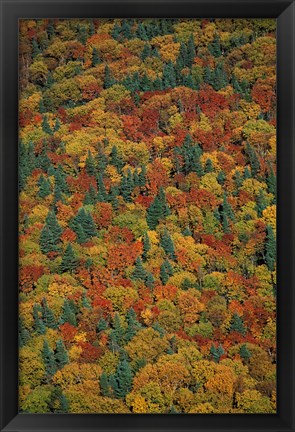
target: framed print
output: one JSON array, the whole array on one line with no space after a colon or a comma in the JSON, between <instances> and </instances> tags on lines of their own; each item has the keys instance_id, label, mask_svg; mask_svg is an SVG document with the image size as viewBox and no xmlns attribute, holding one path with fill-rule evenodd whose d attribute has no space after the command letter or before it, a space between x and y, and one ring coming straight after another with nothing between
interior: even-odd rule
<instances>
[{"instance_id":1,"label":"framed print","mask_svg":"<svg viewBox=\"0 0 295 432\"><path fill-rule=\"evenodd\" d=\"M1 193L1 430L99 430L169 431L192 430L294 431L293 283L294 277L294 1L162 1L156 2L100 1L5 1L1 2L2 43L1 96Z\"/></svg>"}]
</instances>

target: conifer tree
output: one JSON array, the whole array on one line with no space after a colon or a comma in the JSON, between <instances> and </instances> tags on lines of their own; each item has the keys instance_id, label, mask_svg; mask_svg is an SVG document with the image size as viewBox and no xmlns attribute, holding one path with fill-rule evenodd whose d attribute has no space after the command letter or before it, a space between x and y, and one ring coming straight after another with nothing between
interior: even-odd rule
<instances>
[{"instance_id":1,"label":"conifer tree","mask_svg":"<svg viewBox=\"0 0 295 432\"><path fill-rule=\"evenodd\" d=\"M263 216L262 215L263 210L267 207L267 205L264 193L262 189L260 187L259 193L257 197L256 209L259 217Z\"/></svg>"},{"instance_id":2,"label":"conifer tree","mask_svg":"<svg viewBox=\"0 0 295 432\"><path fill-rule=\"evenodd\" d=\"M127 327L125 336L126 342L129 342L137 332L142 326L141 325L138 321L136 315L136 314L133 308L130 308L127 313L126 316L127 323Z\"/></svg>"},{"instance_id":3,"label":"conifer tree","mask_svg":"<svg viewBox=\"0 0 295 432\"><path fill-rule=\"evenodd\" d=\"M38 194L40 198L46 198L51 192L51 188L49 180L43 177L45 176L41 175L38 181L38 183L39 189Z\"/></svg>"},{"instance_id":4,"label":"conifer tree","mask_svg":"<svg viewBox=\"0 0 295 432\"><path fill-rule=\"evenodd\" d=\"M276 177L272 168L270 167L269 173L268 173L266 181L267 183L269 193L273 194L276 198Z\"/></svg>"},{"instance_id":5,"label":"conifer tree","mask_svg":"<svg viewBox=\"0 0 295 432\"><path fill-rule=\"evenodd\" d=\"M170 61L166 64L165 64L163 72L163 78L162 80L164 89L173 88L176 86L176 77L174 67L172 61Z\"/></svg>"},{"instance_id":6,"label":"conifer tree","mask_svg":"<svg viewBox=\"0 0 295 432\"><path fill-rule=\"evenodd\" d=\"M269 224L266 229L266 234L265 255L265 259L267 266L270 271L274 271L276 259L276 241L274 233L272 228Z\"/></svg>"},{"instance_id":7,"label":"conifer tree","mask_svg":"<svg viewBox=\"0 0 295 432\"><path fill-rule=\"evenodd\" d=\"M62 340L58 339L56 343L56 351L55 356L56 364L58 369L62 369L67 363L68 365L69 359L68 354L66 349Z\"/></svg>"},{"instance_id":8,"label":"conifer tree","mask_svg":"<svg viewBox=\"0 0 295 432\"><path fill-rule=\"evenodd\" d=\"M151 244L147 233L145 233L145 235L143 239L143 252L142 256L145 262L146 258L147 260L147 255L149 251L151 248Z\"/></svg>"},{"instance_id":9,"label":"conifer tree","mask_svg":"<svg viewBox=\"0 0 295 432\"><path fill-rule=\"evenodd\" d=\"M221 170L218 174L217 179L218 183L223 186L226 178L224 172L222 171Z\"/></svg>"},{"instance_id":10,"label":"conifer tree","mask_svg":"<svg viewBox=\"0 0 295 432\"><path fill-rule=\"evenodd\" d=\"M54 240L54 236L50 229L49 229L47 225L45 225L42 229L40 235L39 243L41 252L44 254L49 254L47 253L53 252L57 250L57 248L56 244Z\"/></svg>"},{"instance_id":11,"label":"conifer tree","mask_svg":"<svg viewBox=\"0 0 295 432\"><path fill-rule=\"evenodd\" d=\"M47 303L47 300L44 298L42 302L43 302L42 313L42 320L46 327L55 329L56 327L57 329L57 324L53 313L51 309L49 307Z\"/></svg>"},{"instance_id":12,"label":"conifer tree","mask_svg":"<svg viewBox=\"0 0 295 432\"><path fill-rule=\"evenodd\" d=\"M107 321L103 318L101 318L98 323L97 326L97 330L100 332L106 330L108 327L108 325Z\"/></svg>"},{"instance_id":13,"label":"conifer tree","mask_svg":"<svg viewBox=\"0 0 295 432\"><path fill-rule=\"evenodd\" d=\"M34 303L33 309L34 327L34 329L37 334L45 334L46 330L46 328L41 317L40 318L39 312L41 312L41 309L39 305L35 304Z\"/></svg>"},{"instance_id":14,"label":"conifer tree","mask_svg":"<svg viewBox=\"0 0 295 432\"><path fill-rule=\"evenodd\" d=\"M86 159L85 163L85 167L87 174L91 176L95 176L96 172L95 161L90 150L88 150L87 158Z\"/></svg>"},{"instance_id":15,"label":"conifer tree","mask_svg":"<svg viewBox=\"0 0 295 432\"><path fill-rule=\"evenodd\" d=\"M246 345L247 344L243 344L240 348L239 352L240 356L244 359L242 360L248 361L252 356L251 352L249 350Z\"/></svg>"},{"instance_id":16,"label":"conifer tree","mask_svg":"<svg viewBox=\"0 0 295 432\"><path fill-rule=\"evenodd\" d=\"M172 260L176 259L174 244L172 239L167 229L166 228L162 236L161 237L160 243L165 252L169 258L174 259Z\"/></svg>"},{"instance_id":17,"label":"conifer tree","mask_svg":"<svg viewBox=\"0 0 295 432\"><path fill-rule=\"evenodd\" d=\"M56 245L59 242L61 234L62 234L62 229L59 223L58 222L54 211L49 211L46 218L45 223L46 221L46 225L51 232L53 236L53 240Z\"/></svg>"},{"instance_id":18,"label":"conifer tree","mask_svg":"<svg viewBox=\"0 0 295 432\"><path fill-rule=\"evenodd\" d=\"M148 272L145 279L145 284L149 289L153 289L155 281L155 280L152 273L150 272Z\"/></svg>"},{"instance_id":19,"label":"conifer tree","mask_svg":"<svg viewBox=\"0 0 295 432\"><path fill-rule=\"evenodd\" d=\"M116 146L115 145L112 147L110 163L116 168L118 169L116 170L120 173L124 165L124 163L118 152L118 150Z\"/></svg>"},{"instance_id":20,"label":"conifer tree","mask_svg":"<svg viewBox=\"0 0 295 432\"><path fill-rule=\"evenodd\" d=\"M94 67L101 63L101 61L98 50L94 47L92 51L92 66Z\"/></svg>"},{"instance_id":21,"label":"conifer tree","mask_svg":"<svg viewBox=\"0 0 295 432\"><path fill-rule=\"evenodd\" d=\"M132 278L135 280L140 280L145 281L147 276L146 270L144 268L142 264L142 261L140 257L137 257L135 264L135 268L132 274Z\"/></svg>"},{"instance_id":22,"label":"conifer tree","mask_svg":"<svg viewBox=\"0 0 295 432\"><path fill-rule=\"evenodd\" d=\"M247 334L246 333L246 331L242 318L236 313L234 313L232 318L230 330L233 331L235 331L243 335Z\"/></svg>"},{"instance_id":23,"label":"conifer tree","mask_svg":"<svg viewBox=\"0 0 295 432\"><path fill-rule=\"evenodd\" d=\"M168 281L169 277L166 267L165 263L163 263L160 268L160 278L164 286Z\"/></svg>"},{"instance_id":24,"label":"conifer tree","mask_svg":"<svg viewBox=\"0 0 295 432\"><path fill-rule=\"evenodd\" d=\"M76 326L77 325L76 316L74 311L68 299L65 299L63 305L62 309L61 322L63 324L67 322L68 323L74 326Z\"/></svg>"},{"instance_id":25,"label":"conifer tree","mask_svg":"<svg viewBox=\"0 0 295 432\"><path fill-rule=\"evenodd\" d=\"M139 186L145 186L146 182L146 167L143 165L141 168L141 170L139 174Z\"/></svg>"},{"instance_id":26,"label":"conifer tree","mask_svg":"<svg viewBox=\"0 0 295 432\"><path fill-rule=\"evenodd\" d=\"M190 67L191 67L194 61L196 54L194 39L193 34L191 34L188 41L187 50L187 66Z\"/></svg>"},{"instance_id":27,"label":"conifer tree","mask_svg":"<svg viewBox=\"0 0 295 432\"><path fill-rule=\"evenodd\" d=\"M62 273L67 272L73 272L76 268L78 264L78 260L76 256L70 243L68 243L68 244L63 255L61 264L60 265L60 270Z\"/></svg>"},{"instance_id":28,"label":"conifer tree","mask_svg":"<svg viewBox=\"0 0 295 432\"><path fill-rule=\"evenodd\" d=\"M108 65L106 64L105 68L104 77L104 88L107 89L111 87L115 84L115 81L113 77L110 69Z\"/></svg>"},{"instance_id":29,"label":"conifer tree","mask_svg":"<svg viewBox=\"0 0 295 432\"><path fill-rule=\"evenodd\" d=\"M97 179L98 194L97 197L99 202L106 202L107 200L107 194L104 183L103 178L101 173L99 173Z\"/></svg>"},{"instance_id":30,"label":"conifer tree","mask_svg":"<svg viewBox=\"0 0 295 432\"><path fill-rule=\"evenodd\" d=\"M106 397L110 397L110 387L107 374L103 371L100 377L100 388L102 395Z\"/></svg>"},{"instance_id":31,"label":"conifer tree","mask_svg":"<svg viewBox=\"0 0 295 432\"><path fill-rule=\"evenodd\" d=\"M214 38L212 42L208 47L209 50L213 56L217 58L221 56L222 54L220 43L220 39L218 35L219 34L215 34Z\"/></svg>"},{"instance_id":32,"label":"conifer tree","mask_svg":"<svg viewBox=\"0 0 295 432\"><path fill-rule=\"evenodd\" d=\"M132 387L132 382L133 378L132 373L130 366L130 363L126 360L122 360L124 361L119 362L115 375L115 379L117 383L117 385L115 389L114 388L115 396L118 398L125 398L126 395L131 391Z\"/></svg>"},{"instance_id":33,"label":"conifer tree","mask_svg":"<svg viewBox=\"0 0 295 432\"><path fill-rule=\"evenodd\" d=\"M52 131L48 122L48 119L46 115L44 115L42 120L42 124L41 124L43 132L47 134L52 135Z\"/></svg>"},{"instance_id":34,"label":"conifer tree","mask_svg":"<svg viewBox=\"0 0 295 432\"><path fill-rule=\"evenodd\" d=\"M43 345L42 356L44 362L46 374L48 377L52 377L55 373L57 370L57 368L55 360L53 351L50 347L47 341L48 340L45 340Z\"/></svg>"},{"instance_id":35,"label":"conifer tree","mask_svg":"<svg viewBox=\"0 0 295 432\"><path fill-rule=\"evenodd\" d=\"M139 22L138 27L137 25L136 35L138 38L144 41L147 41L148 39L147 33L145 27L142 22Z\"/></svg>"},{"instance_id":36,"label":"conifer tree","mask_svg":"<svg viewBox=\"0 0 295 432\"><path fill-rule=\"evenodd\" d=\"M260 168L260 164L255 151L249 143L247 141L245 151L248 157L249 162L250 164L252 176L255 177L257 174Z\"/></svg>"},{"instance_id":37,"label":"conifer tree","mask_svg":"<svg viewBox=\"0 0 295 432\"><path fill-rule=\"evenodd\" d=\"M70 413L69 402L66 396L62 393L60 397L60 413Z\"/></svg>"},{"instance_id":38,"label":"conifer tree","mask_svg":"<svg viewBox=\"0 0 295 432\"><path fill-rule=\"evenodd\" d=\"M115 313L112 325L113 328L110 334L110 346L113 352L114 351L118 351L121 345L123 344L124 340L124 333L125 333L124 329L121 324L121 320L119 314Z\"/></svg>"},{"instance_id":39,"label":"conifer tree","mask_svg":"<svg viewBox=\"0 0 295 432\"><path fill-rule=\"evenodd\" d=\"M204 169L205 173L209 173L213 171L213 166L212 161L209 157L206 161Z\"/></svg>"}]
</instances>

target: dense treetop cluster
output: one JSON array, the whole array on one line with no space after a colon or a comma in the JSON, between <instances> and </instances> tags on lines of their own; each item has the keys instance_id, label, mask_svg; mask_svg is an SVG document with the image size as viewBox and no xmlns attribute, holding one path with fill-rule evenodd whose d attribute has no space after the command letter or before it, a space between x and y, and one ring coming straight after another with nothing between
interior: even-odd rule
<instances>
[{"instance_id":1,"label":"dense treetop cluster","mask_svg":"<svg viewBox=\"0 0 295 432\"><path fill-rule=\"evenodd\" d=\"M20 410L29 413L276 413L276 55L275 20L257 19L111 19L75 20L20 20L19 183L19 240L20 273L19 282Z\"/></svg>"}]
</instances>

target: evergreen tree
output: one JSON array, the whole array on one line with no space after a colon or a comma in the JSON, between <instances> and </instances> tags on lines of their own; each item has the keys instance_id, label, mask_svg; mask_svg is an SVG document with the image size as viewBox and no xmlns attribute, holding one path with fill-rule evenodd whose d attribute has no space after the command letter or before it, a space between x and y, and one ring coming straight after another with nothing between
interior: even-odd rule
<instances>
[{"instance_id":1,"label":"evergreen tree","mask_svg":"<svg viewBox=\"0 0 295 432\"><path fill-rule=\"evenodd\" d=\"M110 387L107 374L103 371L100 377L100 388L102 395L106 397L110 397Z\"/></svg>"},{"instance_id":2,"label":"evergreen tree","mask_svg":"<svg viewBox=\"0 0 295 432\"><path fill-rule=\"evenodd\" d=\"M223 186L226 178L224 172L222 171L221 170L218 174L217 179L218 183L222 186Z\"/></svg>"},{"instance_id":3,"label":"evergreen tree","mask_svg":"<svg viewBox=\"0 0 295 432\"><path fill-rule=\"evenodd\" d=\"M114 351L118 351L120 346L123 344L124 338L124 328L122 327L120 317L118 313L115 313L112 325L113 328L110 334L110 346L113 352Z\"/></svg>"},{"instance_id":4,"label":"evergreen tree","mask_svg":"<svg viewBox=\"0 0 295 432\"><path fill-rule=\"evenodd\" d=\"M43 177L45 176L41 175L38 181L38 183L39 189L38 194L40 198L46 198L51 192L51 186L49 180Z\"/></svg>"},{"instance_id":5,"label":"evergreen tree","mask_svg":"<svg viewBox=\"0 0 295 432\"><path fill-rule=\"evenodd\" d=\"M276 260L276 241L274 233L272 228L269 224L266 229L266 234L265 255L265 261L269 270L274 271Z\"/></svg>"},{"instance_id":6,"label":"evergreen tree","mask_svg":"<svg viewBox=\"0 0 295 432\"><path fill-rule=\"evenodd\" d=\"M151 248L151 246L149 238L147 233L146 232L143 240L143 252L142 256L145 262L146 258L147 260L147 255L149 251Z\"/></svg>"},{"instance_id":7,"label":"evergreen tree","mask_svg":"<svg viewBox=\"0 0 295 432\"><path fill-rule=\"evenodd\" d=\"M120 25L116 22L112 30L111 34L113 38L113 39L118 40L120 36L121 30L121 29Z\"/></svg>"},{"instance_id":8,"label":"evergreen tree","mask_svg":"<svg viewBox=\"0 0 295 432\"><path fill-rule=\"evenodd\" d=\"M60 413L70 413L69 402L67 398L64 394L61 394L60 399Z\"/></svg>"},{"instance_id":9,"label":"evergreen tree","mask_svg":"<svg viewBox=\"0 0 295 432\"><path fill-rule=\"evenodd\" d=\"M35 59L41 52L40 48L36 40L34 38L32 41L32 59Z\"/></svg>"},{"instance_id":10,"label":"evergreen tree","mask_svg":"<svg viewBox=\"0 0 295 432\"><path fill-rule=\"evenodd\" d=\"M162 187L161 187L158 194L155 196L154 200L151 204L147 211L147 222L150 229L153 230L155 229L161 219L170 214L170 210L166 202L165 192L164 191Z\"/></svg>"},{"instance_id":11,"label":"evergreen tree","mask_svg":"<svg viewBox=\"0 0 295 432\"><path fill-rule=\"evenodd\" d=\"M268 175L266 180L268 188L268 192L272 194L276 197L276 177L272 168L270 167Z\"/></svg>"},{"instance_id":12,"label":"evergreen tree","mask_svg":"<svg viewBox=\"0 0 295 432\"><path fill-rule=\"evenodd\" d=\"M98 323L97 326L97 330L100 332L106 330L108 327L108 325L107 321L103 318L101 318Z\"/></svg>"},{"instance_id":13,"label":"evergreen tree","mask_svg":"<svg viewBox=\"0 0 295 432\"><path fill-rule=\"evenodd\" d=\"M118 152L118 150L116 146L115 145L112 147L110 163L116 168L119 173L120 173L124 165L124 163Z\"/></svg>"},{"instance_id":14,"label":"evergreen tree","mask_svg":"<svg viewBox=\"0 0 295 432\"><path fill-rule=\"evenodd\" d=\"M228 202L226 193L224 193L223 198L222 211L224 216L225 215L229 220L230 218L233 222L235 220L235 216L231 206Z\"/></svg>"},{"instance_id":15,"label":"evergreen tree","mask_svg":"<svg viewBox=\"0 0 295 432\"><path fill-rule=\"evenodd\" d=\"M131 392L132 386L132 382L133 378L132 373L129 362L126 360L122 360L118 365L115 375L115 379L117 383L117 387L113 390L115 390L115 396L118 398L125 398L126 395Z\"/></svg>"},{"instance_id":16,"label":"evergreen tree","mask_svg":"<svg viewBox=\"0 0 295 432\"><path fill-rule=\"evenodd\" d=\"M69 359L67 351L62 340L58 339L56 343L56 351L55 356L56 364L58 369L62 369L65 365L69 363Z\"/></svg>"},{"instance_id":17,"label":"evergreen tree","mask_svg":"<svg viewBox=\"0 0 295 432\"><path fill-rule=\"evenodd\" d=\"M211 159L209 157L206 161L204 169L205 173L209 173L213 171L213 164Z\"/></svg>"},{"instance_id":18,"label":"evergreen tree","mask_svg":"<svg viewBox=\"0 0 295 432\"><path fill-rule=\"evenodd\" d=\"M212 85L215 90L218 91L228 85L228 81L227 76L222 63L218 63L215 68L213 76L211 74Z\"/></svg>"},{"instance_id":19,"label":"evergreen tree","mask_svg":"<svg viewBox=\"0 0 295 432\"><path fill-rule=\"evenodd\" d=\"M119 202L117 197L118 195L118 188L114 186L111 186L110 191L109 197L109 201L112 205L115 211L116 210L119 208Z\"/></svg>"},{"instance_id":20,"label":"evergreen tree","mask_svg":"<svg viewBox=\"0 0 295 432\"><path fill-rule=\"evenodd\" d=\"M145 186L146 182L146 167L143 165L141 168L141 170L139 174L139 186Z\"/></svg>"},{"instance_id":21,"label":"evergreen tree","mask_svg":"<svg viewBox=\"0 0 295 432\"><path fill-rule=\"evenodd\" d=\"M110 69L108 65L106 64L105 68L104 77L104 88L107 89L111 87L115 84L115 81L113 77Z\"/></svg>"},{"instance_id":22,"label":"evergreen tree","mask_svg":"<svg viewBox=\"0 0 295 432\"><path fill-rule=\"evenodd\" d=\"M46 221L46 225L51 232L53 236L53 240L56 245L59 242L61 234L62 234L62 229L59 223L58 222L54 211L49 211L46 218L45 223Z\"/></svg>"},{"instance_id":23,"label":"evergreen tree","mask_svg":"<svg viewBox=\"0 0 295 432\"><path fill-rule=\"evenodd\" d=\"M151 48L149 44L145 44L143 49L140 55L141 60L143 61L147 58L151 56Z\"/></svg>"},{"instance_id":24,"label":"evergreen tree","mask_svg":"<svg viewBox=\"0 0 295 432\"><path fill-rule=\"evenodd\" d=\"M94 47L92 51L92 66L94 67L101 63L101 61L98 50Z\"/></svg>"},{"instance_id":25,"label":"evergreen tree","mask_svg":"<svg viewBox=\"0 0 295 432\"><path fill-rule=\"evenodd\" d=\"M245 151L248 157L249 162L250 164L252 176L255 177L257 174L260 168L260 164L255 151L249 143L247 141Z\"/></svg>"},{"instance_id":26,"label":"evergreen tree","mask_svg":"<svg viewBox=\"0 0 295 432\"><path fill-rule=\"evenodd\" d=\"M57 168L54 173L55 180L55 184L63 193L68 194L69 190L68 189L68 185L66 181L66 176L61 165L62 164L58 164Z\"/></svg>"},{"instance_id":27,"label":"evergreen tree","mask_svg":"<svg viewBox=\"0 0 295 432\"><path fill-rule=\"evenodd\" d=\"M142 22L139 22L138 27L137 25L136 35L138 38L144 41L146 41L148 40L148 36L145 27Z\"/></svg>"},{"instance_id":28,"label":"evergreen tree","mask_svg":"<svg viewBox=\"0 0 295 432\"><path fill-rule=\"evenodd\" d=\"M163 87L164 89L173 88L176 86L176 77L174 67L172 61L170 61L166 64L165 64L163 72L163 79L162 77Z\"/></svg>"},{"instance_id":29,"label":"evergreen tree","mask_svg":"<svg viewBox=\"0 0 295 432\"><path fill-rule=\"evenodd\" d=\"M47 340L45 340L43 345L42 356L44 362L46 374L49 377L53 376L57 370L57 367L55 361L53 350L50 348L48 343Z\"/></svg>"},{"instance_id":30,"label":"evergreen tree","mask_svg":"<svg viewBox=\"0 0 295 432\"><path fill-rule=\"evenodd\" d=\"M46 327L55 329L57 328L57 324L53 313L51 309L49 307L45 298L44 298L42 302L43 302L42 315L42 320Z\"/></svg>"},{"instance_id":31,"label":"evergreen tree","mask_svg":"<svg viewBox=\"0 0 295 432\"><path fill-rule=\"evenodd\" d=\"M126 332L125 337L126 342L128 342L134 337L138 330L142 327L140 323L138 322L136 314L133 308L130 308L127 313L126 316L127 324L127 328Z\"/></svg>"},{"instance_id":32,"label":"evergreen tree","mask_svg":"<svg viewBox=\"0 0 295 432\"><path fill-rule=\"evenodd\" d=\"M131 202L132 200L131 195L133 191L134 187L134 183L132 174L130 169L128 169L127 174L128 175L123 175L120 187L121 193L123 197L126 202Z\"/></svg>"},{"instance_id":33,"label":"evergreen tree","mask_svg":"<svg viewBox=\"0 0 295 432\"><path fill-rule=\"evenodd\" d=\"M66 323L66 322L74 326L77 326L77 324L75 312L72 307L71 304L68 299L65 299L63 304L62 311L61 320L60 320L62 324Z\"/></svg>"},{"instance_id":34,"label":"evergreen tree","mask_svg":"<svg viewBox=\"0 0 295 432\"><path fill-rule=\"evenodd\" d=\"M30 335L29 331L24 327L22 318L19 318L18 332L19 340L19 347L21 347L27 344L27 343L30 339L31 336Z\"/></svg>"},{"instance_id":35,"label":"evergreen tree","mask_svg":"<svg viewBox=\"0 0 295 432\"><path fill-rule=\"evenodd\" d=\"M247 344L243 344L240 348L239 353L243 360L248 361L252 356L251 352L248 349L246 345Z\"/></svg>"},{"instance_id":36,"label":"evergreen tree","mask_svg":"<svg viewBox=\"0 0 295 432\"><path fill-rule=\"evenodd\" d=\"M36 161L36 166L46 172L47 172L51 164L51 162L48 156L47 151L48 151L46 142L43 139L43 143L41 151Z\"/></svg>"},{"instance_id":37,"label":"evergreen tree","mask_svg":"<svg viewBox=\"0 0 295 432\"><path fill-rule=\"evenodd\" d=\"M136 260L135 264L135 268L132 274L132 278L135 280L140 280L145 281L147 276L146 270L144 268L142 264L142 261L140 257L139 256Z\"/></svg>"},{"instance_id":38,"label":"evergreen tree","mask_svg":"<svg viewBox=\"0 0 295 432\"><path fill-rule=\"evenodd\" d=\"M162 236L161 237L160 243L161 245L168 257L174 260L176 259L174 244L172 238L166 228Z\"/></svg>"},{"instance_id":39,"label":"evergreen tree","mask_svg":"<svg viewBox=\"0 0 295 432\"><path fill-rule=\"evenodd\" d=\"M39 243L41 252L44 254L47 254L51 252L57 251L57 247L55 242L54 240L54 236L50 229L49 229L47 225L45 225L42 229L40 235Z\"/></svg>"},{"instance_id":40,"label":"evergreen tree","mask_svg":"<svg viewBox=\"0 0 295 432\"><path fill-rule=\"evenodd\" d=\"M43 99L41 98L39 102L39 111L42 115L43 114L46 112L46 109L44 105Z\"/></svg>"},{"instance_id":41,"label":"evergreen tree","mask_svg":"<svg viewBox=\"0 0 295 432\"><path fill-rule=\"evenodd\" d=\"M106 202L108 197L107 198L107 194L104 183L103 178L101 174L99 174L97 178L97 183L98 189L97 200L100 202Z\"/></svg>"},{"instance_id":42,"label":"evergreen tree","mask_svg":"<svg viewBox=\"0 0 295 432\"><path fill-rule=\"evenodd\" d=\"M194 39L193 34L191 34L189 40L188 39L187 52L187 66L190 67L194 62L195 56L196 58L196 53Z\"/></svg>"},{"instance_id":43,"label":"evergreen tree","mask_svg":"<svg viewBox=\"0 0 295 432\"><path fill-rule=\"evenodd\" d=\"M52 135L52 131L48 122L48 119L46 115L44 115L42 119L42 125L41 123L42 129L42 131L47 134L50 135Z\"/></svg>"},{"instance_id":44,"label":"evergreen tree","mask_svg":"<svg viewBox=\"0 0 295 432\"><path fill-rule=\"evenodd\" d=\"M38 334L45 334L46 332L46 328L41 317L39 316L40 308L41 307L36 304L34 304L33 309L34 327L35 332Z\"/></svg>"},{"instance_id":45,"label":"evergreen tree","mask_svg":"<svg viewBox=\"0 0 295 432\"><path fill-rule=\"evenodd\" d=\"M182 231L183 236L192 236L192 233L189 227L186 227L183 231L183 233Z\"/></svg>"},{"instance_id":46,"label":"evergreen tree","mask_svg":"<svg viewBox=\"0 0 295 432\"><path fill-rule=\"evenodd\" d=\"M154 287L155 280L151 272L148 272L146 276L145 283L145 284L149 289L153 289Z\"/></svg>"},{"instance_id":47,"label":"evergreen tree","mask_svg":"<svg viewBox=\"0 0 295 432\"><path fill-rule=\"evenodd\" d=\"M165 262L161 265L160 270L160 278L164 286L168 281L169 277L166 267Z\"/></svg>"},{"instance_id":48,"label":"evergreen tree","mask_svg":"<svg viewBox=\"0 0 295 432\"><path fill-rule=\"evenodd\" d=\"M121 28L121 34L124 39L130 40L133 36L132 32L131 25L126 18L125 20L124 18Z\"/></svg>"},{"instance_id":49,"label":"evergreen tree","mask_svg":"<svg viewBox=\"0 0 295 432\"><path fill-rule=\"evenodd\" d=\"M55 124L53 130L53 132L55 132L59 131L61 124L59 118L56 118Z\"/></svg>"},{"instance_id":50,"label":"evergreen tree","mask_svg":"<svg viewBox=\"0 0 295 432\"><path fill-rule=\"evenodd\" d=\"M247 334L246 333L246 331L242 318L236 313L234 313L232 318L230 330L233 331L237 332L243 335Z\"/></svg>"},{"instance_id":51,"label":"evergreen tree","mask_svg":"<svg viewBox=\"0 0 295 432\"><path fill-rule=\"evenodd\" d=\"M244 179L248 179L251 178L251 173L247 165L244 170Z\"/></svg>"},{"instance_id":52,"label":"evergreen tree","mask_svg":"<svg viewBox=\"0 0 295 432\"><path fill-rule=\"evenodd\" d=\"M217 349L214 344L212 344L210 349L210 353L214 361L214 362L218 363L220 359L221 356L225 353L223 348L221 344L220 344Z\"/></svg>"},{"instance_id":53,"label":"evergreen tree","mask_svg":"<svg viewBox=\"0 0 295 432\"><path fill-rule=\"evenodd\" d=\"M215 34L214 38L212 42L208 47L209 50L212 55L217 58L221 56L222 54L220 43L220 39L218 35L219 34Z\"/></svg>"},{"instance_id":54,"label":"evergreen tree","mask_svg":"<svg viewBox=\"0 0 295 432\"><path fill-rule=\"evenodd\" d=\"M264 193L262 189L260 187L259 193L257 197L256 209L259 217L263 216L262 215L263 210L267 207L267 205Z\"/></svg>"},{"instance_id":55,"label":"evergreen tree","mask_svg":"<svg viewBox=\"0 0 295 432\"><path fill-rule=\"evenodd\" d=\"M67 272L73 272L76 268L78 264L78 260L76 256L70 243L68 243L68 244L63 255L61 264L60 265L60 270L62 273Z\"/></svg>"},{"instance_id":56,"label":"evergreen tree","mask_svg":"<svg viewBox=\"0 0 295 432\"><path fill-rule=\"evenodd\" d=\"M222 219L222 224L224 233L227 234L231 232L230 229L230 228L227 215L224 213L223 212Z\"/></svg>"},{"instance_id":57,"label":"evergreen tree","mask_svg":"<svg viewBox=\"0 0 295 432\"><path fill-rule=\"evenodd\" d=\"M85 167L87 174L91 176L95 176L96 174L95 160L94 159L89 149L88 152L87 157L85 163Z\"/></svg>"}]
</instances>

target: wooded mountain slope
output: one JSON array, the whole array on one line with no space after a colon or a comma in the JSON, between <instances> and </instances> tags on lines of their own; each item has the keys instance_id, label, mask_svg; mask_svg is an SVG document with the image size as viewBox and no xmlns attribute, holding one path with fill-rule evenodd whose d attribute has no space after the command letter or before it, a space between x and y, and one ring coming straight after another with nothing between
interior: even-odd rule
<instances>
[{"instance_id":1,"label":"wooded mountain slope","mask_svg":"<svg viewBox=\"0 0 295 432\"><path fill-rule=\"evenodd\" d=\"M19 183L20 276L19 280L20 410L30 413L276 413L276 53L275 20L210 19L110 19L76 20L20 20Z\"/></svg>"}]
</instances>

